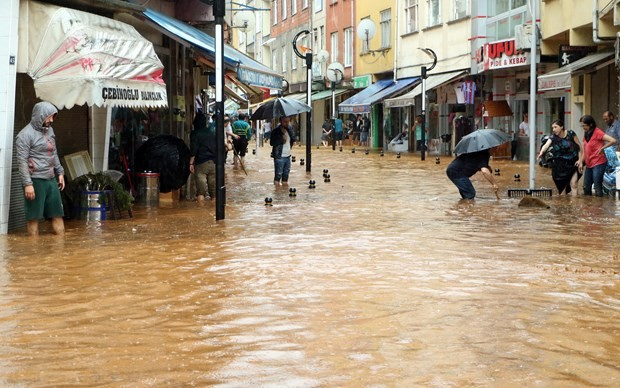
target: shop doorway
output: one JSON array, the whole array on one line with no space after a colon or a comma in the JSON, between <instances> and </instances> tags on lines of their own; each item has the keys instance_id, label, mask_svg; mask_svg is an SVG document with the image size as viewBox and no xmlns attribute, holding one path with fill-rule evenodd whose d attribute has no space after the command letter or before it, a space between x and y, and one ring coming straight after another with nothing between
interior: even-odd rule
<instances>
[{"instance_id":1,"label":"shop doorway","mask_svg":"<svg viewBox=\"0 0 620 388\"><path fill-rule=\"evenodd\" d=\"M551 134L551 125L554 120L560 119L565 121L565 105L564 107L565 99L562 97L557 97L555 98L549 98L545 99L545 113L543 116L542 128L537 132L541 132L544 134Z\"/></svg>"}]
</instances>

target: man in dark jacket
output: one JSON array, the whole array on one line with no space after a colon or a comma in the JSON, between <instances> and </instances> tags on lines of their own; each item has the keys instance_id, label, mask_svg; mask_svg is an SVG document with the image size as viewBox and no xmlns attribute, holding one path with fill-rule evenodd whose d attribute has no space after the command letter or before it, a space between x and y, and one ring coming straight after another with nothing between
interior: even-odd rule
<instances>
[{"instance_id":1,"label":"man in dark jacket","mask_svg":"<svg viewBox=\"0 0 620 388\"><path fill-rule=\"evenodd\" d=\"M208 190L209 198L214 200L216 189L215 174L216 168L215 164L216 154L215 122L207 125L207 117L202 113L198 113L194 120L194 129L190 135L190 171L194 176L196 187L196 197L199 202L204 202Z\"/></svg>"},{"instance_id":2,"label":"man in dark jacket","mask_svg":"<svg viewBox=\"0 0 620 388\"><path fill-rule=\"evenodd\" d=\"M280 117L280 123L272 132L270 142L272 146L272 156L274 159L274 171L275 169L274 182L275 185L286 185L288 181L291 164L290 156L294 141L294 133L288 117Z\"/></svg>"},{"instance_id":3,"label":"man in dark jacket","mask_svg":"<svg viewBox=\"0 0 620 388\"><path fill-rule=\"evenodd\" d=\"M51 219L54 234L64 234L64 223L63 218L64 214L60 192L65 187L64 176L64 170L58 157L54 132L51 126L58 112L54 105L45 101L36 104L33 109L30 123L20 131L15 141L16 149L16 160L24 189L25 203L25 212L27 223L27 230L30 235L38 235L38 224L40 219Z\"/></svg>"},{"instance_id":4,"label":"man in dark jacket","mask_svg":"<svg viewBox=\"0 0 620 388\"><path fill-rule=\"evenodd\" d=\"M476 192L469 178L480 171L487 180L492 184L495 194L498 195L498 187L493 177L491 168L489 164L490 155L489 150L478 151L478 152L462 154L452 161L447 168L446 172L448 177L455 185L459 190L460 195L464 199L475 199Z\"/></svg>"}]
</instances>

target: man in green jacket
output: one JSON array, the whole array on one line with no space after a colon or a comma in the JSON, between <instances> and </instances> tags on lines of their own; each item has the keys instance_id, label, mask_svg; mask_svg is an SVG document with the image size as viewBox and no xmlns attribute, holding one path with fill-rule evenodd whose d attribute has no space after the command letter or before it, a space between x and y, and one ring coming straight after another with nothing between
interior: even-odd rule
<instances>
[{"instance_id":1,"label":"man in green jacket","mask_svg":"<svg viewBox=\"0 0 620 388\"><path fill-rule=\"evenodd\" d=\"M238 155L240 162L243 167L244 164L244 158L247 151L248 146L248 142L251 137L252 132L251 127L247 121L247 116L243 113L239 115L239 118L232 125L232 130L234 135L237 135L233 139L233 146L235 155ZM234 165L237 166L237 160L238 159L234 158Z\"/></svg>"}]
</instances>

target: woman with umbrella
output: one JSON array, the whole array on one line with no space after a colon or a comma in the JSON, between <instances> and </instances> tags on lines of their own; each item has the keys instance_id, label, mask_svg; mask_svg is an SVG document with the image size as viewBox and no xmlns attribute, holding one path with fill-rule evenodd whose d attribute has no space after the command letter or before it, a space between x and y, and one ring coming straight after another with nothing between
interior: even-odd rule
<instances>
[{"instance_id":1,"label":"woman with umbrella","mask_svg":"<svg viewBox=\"0 0 620 388\"><path fill-rule=\"evenodd\" d=\"M274 185L287 184L291 165L291 152L294 142L294 133L288 117L280 117L280 123L272 132L270 142L272 146L272 156L274 160L274 168L275 172L274 177Z\"/></svg>"},{"instance_id":2,"label":"woman with umbrella","mask_svg":"<svg viewBox=\"0 0 620 388\"><path fill-rule=\"evenodd\" d=\"M511 140L506 134L500 131L492 129L480 129L462 138L455 148L456 159L451 162L446 171L448 178L454 183L463 199L475 199L476 192L469 178L478 172L482 173L492 186L497 198L499 198L499 188L492 174L492 169L489 164L490 154L489 149Z\"/></svg>"}]
</instances>

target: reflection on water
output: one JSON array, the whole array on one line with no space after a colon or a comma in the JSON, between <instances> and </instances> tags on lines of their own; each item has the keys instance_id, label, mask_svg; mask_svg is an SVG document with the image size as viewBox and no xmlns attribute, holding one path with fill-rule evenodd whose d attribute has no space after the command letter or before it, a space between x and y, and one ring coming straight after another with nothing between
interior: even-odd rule
<instances>
[{"instance_id":1,"label":"reflection on water","mask_svg":"<svg viewBox=\"0 0 620 388\"><path fill-rule=\"evenodd\" d=\"M548 201L552 209L517 208L518 200L503 197L498 202L483 177L474 177L479 197L474 203L462 203L444 172L450 158L420 160L416 157L313 150L313 173L308 176L298 162L294 166L290 185L297 188L297 197L288 197L288 188L273 188L269 148L261 148L256 156L248 155L248 176L228 166L226 220L215 223L213 204L202 207L186 201L153 209L135 208L135 218L86 225L69 221L64 239L46 234L34 240L18 234L0 237L0 386L80 385L145 386L149 385L284 386L515 386L620 385L620 254L616 229L620 203L610 199L554 197ZM499 161L491 163L502 172L497 178L503 188L527 187L527 179L513 183L513 174L529 175L526 163ZM539 169L537 184L552 188L549 170ZM331 183L322 182L322 169L329 169ZM273 207L263 206L266 195L273 197ZM317 180L316 190L307 188L309 179Z\"/></svg>"}]
</instances>

